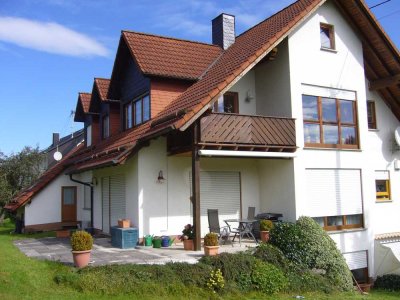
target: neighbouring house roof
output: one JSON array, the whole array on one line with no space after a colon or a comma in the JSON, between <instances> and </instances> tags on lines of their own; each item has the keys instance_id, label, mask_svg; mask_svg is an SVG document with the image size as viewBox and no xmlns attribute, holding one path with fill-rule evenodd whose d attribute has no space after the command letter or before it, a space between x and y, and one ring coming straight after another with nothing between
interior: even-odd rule
<instances>
[{"instance_id":1,"label":"neighbouring house roof","mask_svg":"<svg viewBox=\"0 0 400 300\"><path fill-rule=\"evenodd\" d=\"M77 139L77 145L80 141L81 143L83 140L84 129L80 129L68 135L61 138L60 139L57 143L51 145L42 152L47 153L73 140Z\"/></svg>"},{"instance_id":2,"label":"neighbouring house roof","mask_svg":"<svg viewBox=\"0 0 400 300\"><path fill-rule=\"evenodd\" d=\"M91 98L91 94L89 93L85 93L81 92L78 96L77 106L76 107L74 121L77 122L84 122L85 120L85 113L86 115L89 111L89 107Z\"/></svg>"},{"instance_id":3,"label":"neighbouring house roof","mask_svg":"<svg viewBox=\"0 0 400 300\"><path fill-rule=\"evenodd\" d=\"M389 233L379 234L375 235L375 240L380 240L395 239L400 238L400 232L391 232L393 233Z\"/></svg>"},{"instance_id":4,"label":"neighbouring house roof","mask_svg":"<svg viewBox=\"0 0 400 300\"><path fill-rule=\"evenodd\" d=\"M207 68L223 51L219 46L197 42L135 32L127 31L122 31L122 36L141 71L144 75L165 77L192 80L197 80Z\"/></svg>"},{"instance_id":5,"label":"neighbouring house roof","mask_svg":"<svg viewBox=\"0 0 400 300\"><path fill-rule=\"evenodd\" d=\"M41 175L37 181L31 186L25 189L15 196L13 200L8 203L4 208L11 211L15 211L16 210L27 203L49 183L63 172L67 166L69 157L71 156L83 147L83 143L79 145L81 146L77 146L64 157L60 162L56 164Z\"/></svg>"}]
</instances>

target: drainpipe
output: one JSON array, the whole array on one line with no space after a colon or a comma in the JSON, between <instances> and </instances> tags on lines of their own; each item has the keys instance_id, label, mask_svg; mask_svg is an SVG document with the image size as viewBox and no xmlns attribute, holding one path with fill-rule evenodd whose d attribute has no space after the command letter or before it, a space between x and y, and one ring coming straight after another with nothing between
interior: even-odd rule
<instances>
[{"instance_id":1,"label":"drainpipe","mask_svg":"<svg viewBox=\"0 0 400 300\"><path fill-rule=\"evenodd\" d=\"M83 182L72 178L72 174L69 174L69 177L71 181L84 185L90 187L90 197L91 205L90 222L90 226L92 231L93 231L94 225L93 221L94 217L93 207L94 203L94 196L93 183L91 182ZM95 232L91 232L92 234Z\"/></svg>"}]
</instances>

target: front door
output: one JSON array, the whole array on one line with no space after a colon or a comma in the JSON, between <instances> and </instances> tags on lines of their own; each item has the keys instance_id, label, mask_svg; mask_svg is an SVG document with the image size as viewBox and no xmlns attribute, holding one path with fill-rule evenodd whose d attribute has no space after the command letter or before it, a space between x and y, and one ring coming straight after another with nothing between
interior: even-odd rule
<instances>
[{"instance_id":1,"label":"front door","mask_svg":"<svg viewBox=\"0 0 400 300\"><path fill-rule=\"evenodd\" d=\"M77 206L76 202L77 191L75 186L72 186L68 187L62 187L62 218L62 222L73 222L77 220Z\"/></svg>"}]
</instances>

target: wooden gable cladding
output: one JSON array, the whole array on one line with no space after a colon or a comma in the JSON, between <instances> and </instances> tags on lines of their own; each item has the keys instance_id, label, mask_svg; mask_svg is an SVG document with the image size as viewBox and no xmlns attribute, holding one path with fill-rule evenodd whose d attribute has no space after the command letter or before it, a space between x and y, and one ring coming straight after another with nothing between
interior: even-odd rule
<instances>
[{"instance_id":1,"label":"wooden gable cladding","mask_svg":"<svg viewBox=\"0 0 400 300\"><path fill-rule=\"evenodd\" d=\"M199 145L204 148L213 147L220 149L248 150L269 151L283 151L294 152L296 148L295 127L295 119L285 118L239 115L233 114L213 113L202 118L200 123L201 131L200 141Z\"/></svg>"},{"instance_id":2,"label":"wooden gable cladding","mask_svg":"<svg viewBox=\"0 0 400 300\"><path fill-rule=\"evenodd\" d=\"M92 145L94 145L101 141L100 120L99 115L92 115L92 123L91 121L92 129Z\"/></svg>"},{"instance_id":3,"label":"wooden gable cladding","mask_svg":"<svg viewBox=\"0 0 400 300\"><path fill-rule=\"evenodd\" d=\"M173 101L182 93L194 83L192 81L188 81L172 79L166 79L154 77L155 78L151 78L150 98L151 100L151 118L155 118L163 109Z\"/></svg>"}]
</instances>

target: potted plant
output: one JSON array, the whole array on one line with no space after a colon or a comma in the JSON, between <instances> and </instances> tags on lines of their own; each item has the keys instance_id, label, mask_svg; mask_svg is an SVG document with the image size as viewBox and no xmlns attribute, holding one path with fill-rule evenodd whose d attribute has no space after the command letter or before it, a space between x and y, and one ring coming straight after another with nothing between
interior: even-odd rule
<instances>
[{"instance_id":1,"label":"potted plant","mask_svg":"<svg viewBox=\"0 0 400 300\"><path fill-rule=\"evenodd\" d=\"M206 256L214 256L218 254L219 245L218 240L218 235L215 233L211 232L211 233L206 234L204 238L204 252Z\"/></svg>"},{"instance_id":2,"label":"potted plant","mask_svg":"<svg viewBox=\"0 0 400 300\"><path fill-rule=\"evenodd\" d=\"M270 220L261 220L260 223L260 234L262 242L268 242L269 238L269 232L274 226L273 222Z\"/></svg>"},{"instance_id":3,"label":"potted plant","mask_svg":"<svg viewBox=\"0 0 400 300\"><path fill-rule=\"evenodd\" d=\"M93 238L89 233L85 231L80 230L74 232L71 236L71 244L74 263L77 268L82 268L87 266L90 260L91 251L93 244Z\"/></svg>"},{"instance_id":4,"label":"potted plant","mask_svg":"<svg viewBox=\"0 0 400 300\"><path fill-rule=\"evenodd\" d=\"M194 240L194 226L190 225L192 224L186 224L182 232L183 233L180 238L181 241L183 241L184 247L185 250L189 250L193 251L194 249L193 238Z\"/></svg>"}]
</instances>

